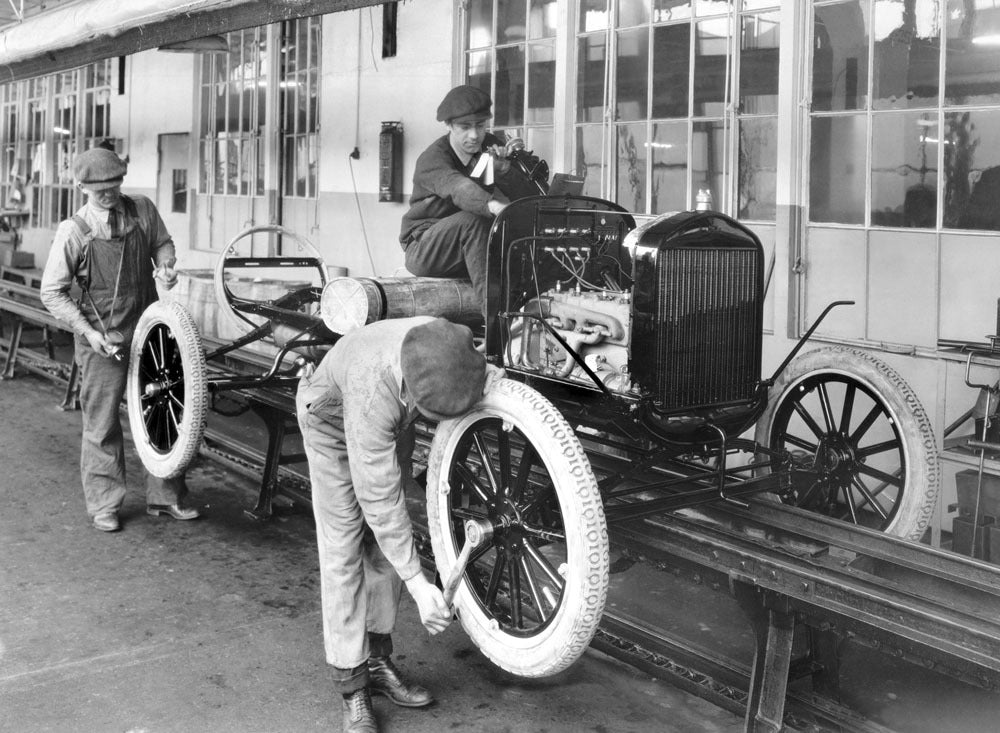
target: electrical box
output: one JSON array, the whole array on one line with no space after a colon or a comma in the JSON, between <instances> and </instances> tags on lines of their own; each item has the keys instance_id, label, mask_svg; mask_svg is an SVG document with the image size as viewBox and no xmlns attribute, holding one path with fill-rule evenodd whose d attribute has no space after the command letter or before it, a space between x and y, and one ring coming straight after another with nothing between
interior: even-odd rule
<instances>
[{"instance_id":1,"label":"electrical box","mask_svg":"<svg viewBox=\"0 0 1000 733\"><path fill-rule=\"evenodd\" d=\"M402 186L402 122L387 121L382 121L379 144L379 202L399 202L403 201Z\"/></svg>"}]
</instances>

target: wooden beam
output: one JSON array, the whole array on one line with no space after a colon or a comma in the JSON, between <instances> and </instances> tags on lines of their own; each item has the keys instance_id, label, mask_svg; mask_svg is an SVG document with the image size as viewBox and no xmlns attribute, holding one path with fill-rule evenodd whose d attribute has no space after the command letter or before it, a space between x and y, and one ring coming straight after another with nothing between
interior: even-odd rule
<instances>
[{"instance_id":1,"label":"wooden beam","mask_svg":"<svg viewBox=\"0 0 1000 733\"><path fill-rule=\"evenodd\" d=\"M101 59L132 54L184 40L288 20L381 4L381 0L171 0L161 0L154 11L147 2L122 3L118 0L98 0L83 6L77 5L56 8L0 32L0 83L44 75L81 66Z\"/></svg>"}]
</instances>

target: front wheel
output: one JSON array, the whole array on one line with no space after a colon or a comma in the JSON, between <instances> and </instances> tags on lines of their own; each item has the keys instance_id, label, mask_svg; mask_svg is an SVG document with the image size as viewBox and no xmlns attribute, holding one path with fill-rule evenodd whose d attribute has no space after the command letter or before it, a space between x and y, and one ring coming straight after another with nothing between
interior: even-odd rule
<instances>
[{"instance_id":1,"label":"front wheel","mask_svg":"<svg viewBox=\"0 0 1000 733\"><path fill-rule=\"evenodd\" d=\"M181 304L171 301L158 301L150 305L141 315L133 338L128 369L127 398L129 420L137 453L149 473L160 478L170 478L180 475L194 458L204 435L208 408L207 368L203 346L193 318Z\"/></svg>"},{"instance_id":2,"label":"front wheel","mask_svg":"<svg viewBox=\"0 0 1000 733\"><path fill-rule=\"evenodd\" d=\"M575 433L555 407L534 389L510 379L500 379L467 415L439 423L432 443L427 482L427 515L434 556L440 576L447 579L463 547L466 519L490 524L493 538L473 551L454 601L464 630L485 655L503 669L525 678L552 675L568 667L585 651L602 618L608 588L609 548L603 506L591 465Z\"/></svg>"},{"instance_id":3,"label":"front wheel","mask_svg":"<svg viewBox=\"0 0 1000 733\"><path fill-rule=\"evenodd\" d=\"M784 501L818 513L908 539L918 540L927 528L940 490L941 474L936 441L929 418L910 386L889 366L864 351L829 346L795 358L772 387L768 406L757 425L756 441L782 455L777 470L791 470L792 486L782 497Z\"/></svg>"}]
</instances>

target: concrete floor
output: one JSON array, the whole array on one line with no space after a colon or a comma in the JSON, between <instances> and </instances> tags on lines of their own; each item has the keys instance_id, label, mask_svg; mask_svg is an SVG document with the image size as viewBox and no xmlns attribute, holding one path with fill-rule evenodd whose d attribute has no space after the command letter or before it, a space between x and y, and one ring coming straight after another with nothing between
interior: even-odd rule
<instances>
[{"instance_id":1,"label":"concrete floor","mask_svg":"<svg viewBox=\"0 0 1000 733\"><path fill-rule=\"evenodd\" d=\"M142 491L132 489L122 512L124 530L111 535L93 530L85 512L78 472L80 413L60 412L61 389L33 376L0 382L0 552L0 732L23 733L42 731L157 733L170 732L290 732L340 729L339 703L331 692L322 655L317 565L311 516L304 512L283 514L269 524L254 523L242 511L253 503L255 483L202 459L189 474L193 502L205 518L187 523L146 516ZM499 671L477 652L457 624L433 639L419 625L414 605L406 598L396 639L398 662L437 694L439 702L428 710L404 710L378 698L375 705L385 731L426 732L448 730L477 732L642 731L715 732L743 730L740 718L592 650L567 671L550 679L525 681ZM140 486L141 466L129 451L128 474Z\"/></svg>"}]
</instances>

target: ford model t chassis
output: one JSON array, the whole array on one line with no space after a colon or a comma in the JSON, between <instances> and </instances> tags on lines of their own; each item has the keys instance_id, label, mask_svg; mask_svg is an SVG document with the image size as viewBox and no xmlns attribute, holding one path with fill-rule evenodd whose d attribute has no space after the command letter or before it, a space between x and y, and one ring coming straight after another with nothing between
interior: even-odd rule
<instances>
[{"instance_id":1,"label":"ford model t chassis","mask_svg":"<svg viewBox=\"0 0 1000 733\"><path fill-rule=\"evenodd\" d=\"M761 375L765 264L761 243L751 231L723 214L703 210L641 220L611 202L582 196L537 196L515 201L497 218L489 243L488 300L481 344L489 360L507 371L469 414L436 425L427 462L425 505L435 560L441 577L460 577L455 603L463 627L483 652L502 668L526 677L553 674L570 665L588 645L602 617L609 581L608 525L717 502L742 503L754 494L905 538L918 539L927 527L940 483L936 444L928 418L913 392L892 369L866 352L828 346L800 353L811 329L770 377ZM207 355L191 316L177 302L154 303L142 317L132 347L128 394L129 413L138 451L149 471L162 477L180 472L198 451L212 394L265 385L293 387L299 372L328 349L346 329L375 320L421 313L458 319L481 318L466 282L419 279L326 279L326 268L312 245L277 227L261 227L236 237L221 257L214 276L219 307L248 333ZM311 270L319 281L270 301L235 295L234 272L253 268ZM264 375L210 374L205 362L265 337L278 347L271 368ZM237 257L236 242L246 235L282 235L284 250L299 249L293 257Z\"/></svg>"}]
</instances>

